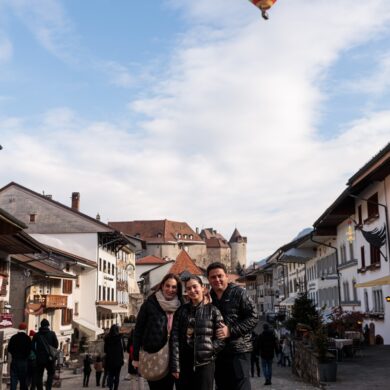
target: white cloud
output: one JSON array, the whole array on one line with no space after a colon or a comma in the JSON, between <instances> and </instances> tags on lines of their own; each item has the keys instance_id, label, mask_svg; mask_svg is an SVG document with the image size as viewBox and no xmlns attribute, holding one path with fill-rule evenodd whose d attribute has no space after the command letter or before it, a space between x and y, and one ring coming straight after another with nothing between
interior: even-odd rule
<instances>
[{"instance_id":1,"label":"white cloud","mask_svg":"<svg viewBox=\"0 0 390 390\"><path fill-rule=\"evenodd\" d=\"M71 191L81 191L81 208L92 216L99 211L103 218L112 220L166 218L188 221L194 227L214 226L228 237L236 226L249 240L250 261L269 254L315 220L343 189L347 178L389 141L390 111L364 113L353 122L338 130L337 136L323 141L317 130L326 96L322 88L330 67L340 60L346 51L381 34L389 21L390 5L387 1L373 0L369 7L351 0L338 2L304 0L291 2L278 2L271 14L271 21L264 22L256 9L245 2L199 0L185 5L188 21L196 21L196 25L181 37L170 64L166 64L162 79L143 98L129 103L130 109L146 119L137 123L98 123L84 119L81 114L63 108L46 113L37 126L16 123L12 131L0 123L0 130L8 147L0 155L3 171L0 175L2 182L14 180L35 189L53 193L55 199L68 203ZM170 1L177 6L183 3Z\"/></svg>"}]
</instances>

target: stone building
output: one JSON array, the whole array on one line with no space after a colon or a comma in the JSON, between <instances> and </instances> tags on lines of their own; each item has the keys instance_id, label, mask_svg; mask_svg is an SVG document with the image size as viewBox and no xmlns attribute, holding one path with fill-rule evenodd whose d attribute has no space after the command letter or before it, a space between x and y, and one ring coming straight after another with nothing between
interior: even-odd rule
<instances>
[{"instance_id":1,"label":"stone building","mask_svg":"<svg viewBox=\"0 0 390 390\"><path fill-rule=\"evenodd\" d=\"M236 228L228 242L222 235L212 228L204 228L200 233L198 228L194 230L185 222L170 221L166 219L164 220L150 220L114 222L109 222L110 226L123 233L143 240L146 244L146 249L142 252L142 256L155 256L161 259L176 259L183 248L196 263L198 267L205 269L212 262L219 261L226 265L229 272L236 272L238 268L245 268L246 264L246 254L247 238L242 236Z\"/></svg>"}]
</instances>

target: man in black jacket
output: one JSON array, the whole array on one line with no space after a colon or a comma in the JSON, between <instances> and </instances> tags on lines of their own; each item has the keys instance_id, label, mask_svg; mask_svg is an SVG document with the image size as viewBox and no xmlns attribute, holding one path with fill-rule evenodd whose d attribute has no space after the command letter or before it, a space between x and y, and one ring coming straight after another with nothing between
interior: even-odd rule
<instances>
[{"instance_id":1,"label":"man in black jacket","mask_svg":"<svg viewBox=\"0 0 390 390\"><path fill-rule=\"evenodd\" d=\"M207 269L207 273L208 279L212 288L211 294L212 302L221 312L224 320L217 332L217 338L225 340L226 344L224 348L217 357L216 361L215 378L217 390L251 390L249 373L250 369L250 353L252 349L251 333L258 321L257 311L253 302L249 297L245 290L233 284L228 283L228 279L226 267L220 262L216 262L209 265Z\"/></svg>"},{"instance_id":2,"label":"man in black jacket","mask_svg":"<svg viewBox=\"0 0 390 390\"><path fill-rule=\"evenodd\" d=\"M11 390L16 390L18 381L20 382L20 390L27 390L28 358L31 352L31 340L29 336L25 333L27 328L27 324L22 322L19 326L19 332L11 337L8 347L8 352L12 355L11 370Z\"/></svg>"},{"instance_id":3,"label":"man in black jacket","mask_svg":"<svg viewBox=\"0 0 390 390\"><path fill-rule=\"evenodd\" d=\"M49 345L57 349L59 344L55 333L49 329L49 323L47 319L43 319L41 322L41 326L38 332L34 336L32 342L32 347L36 357L37 366L36 371L36 382L37 390L43 390L43 375L45 368L47 371L47 375L46 390L52 390L52 384L55 371L55 360L52 360L49 354Z\"/></svg>"},{"instance_id":4,"label":"man in black jacket","mask_svg":"<svg viewBox=\"0 0 390 390\"><path fill-rule=\"evenodd\" d=\"M277 342L276 337L274 332L267 323L263 323L263 331L259 337L259 346L262 365L263 373L266 380L264 385L271 385L272 373L272 364L275 352L277 352Z\"/></svg>"}]
</instances>

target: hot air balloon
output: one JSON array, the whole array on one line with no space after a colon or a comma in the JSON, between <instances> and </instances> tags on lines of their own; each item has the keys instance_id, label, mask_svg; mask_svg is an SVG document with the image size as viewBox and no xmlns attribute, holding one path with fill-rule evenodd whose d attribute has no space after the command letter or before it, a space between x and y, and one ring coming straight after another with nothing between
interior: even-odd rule
<instances>
[{"instance_id":1,"label":"hot air balloon","mask_svg":"<svg viewBox=\"0 0 390 390\"><path fill-rule=\"evenodd\" d=\"M265 20L268 20L269 16L267 11L273 6L276 1L277 0L249 0L249 1L261 10L262 16Z\"/></svg>"}]
</instances>

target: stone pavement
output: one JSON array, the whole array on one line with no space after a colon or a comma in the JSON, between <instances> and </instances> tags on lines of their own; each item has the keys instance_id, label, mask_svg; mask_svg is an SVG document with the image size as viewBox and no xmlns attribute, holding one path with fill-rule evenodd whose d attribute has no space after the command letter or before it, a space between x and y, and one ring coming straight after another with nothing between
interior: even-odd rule
<instances>
[{"instance_id":1,"label":"stone pavement","mask_svg":"<svg viewBox=\"0 0 390 390\"><path fill-rule=\"evenodd\" d=\"M264 386L264 379L263 377L251 379L252 385L252 390L266 389L271 390L315 390L315 387L302 383L299 379L293 376L290 368L285 368L277 367L275 363L273 366L274 374L271 386ZM74 375L71 370L66 370L61 373L62 381L62 389L82 389L82 374ZM122 367L121 379L119 390L133 390L130 386L130 382L123 379L126 373L125 367ZM95 382L94 371L92 371L90 379L90 384L88 389L93 390L102 389L95 386ZM149 390L146 381L144 390Z\"/></svg>"},{"instance_id":2,"label":"stone pavement","mask_svg":"<svg viewBox=\"0 0 390 390\"><path fill-rule=\"evenodd\" d=\"M337 382L332 383L328 381L322 388L326 390L352 390L390 389L390 346L374 346L363 349L361 356L346 359L338 364ZM264 386L264 377L252 378L252 390L266 389L271 390L319 390L316 387L303 383L293 375L290 368L277 367L276 363L273 364L273 377L271 386ZM82 374L74 375L69 369L61 373L63 389L82 389ZM124 381L125 372L125 368L123 366L120 385L120 390L131 390L129 381ZM94 390L100 389L94 386L95 380L93 371L91 375L89 389ZM146 384L144 390L149 390Z\"/></svg>"}]
</instances>

